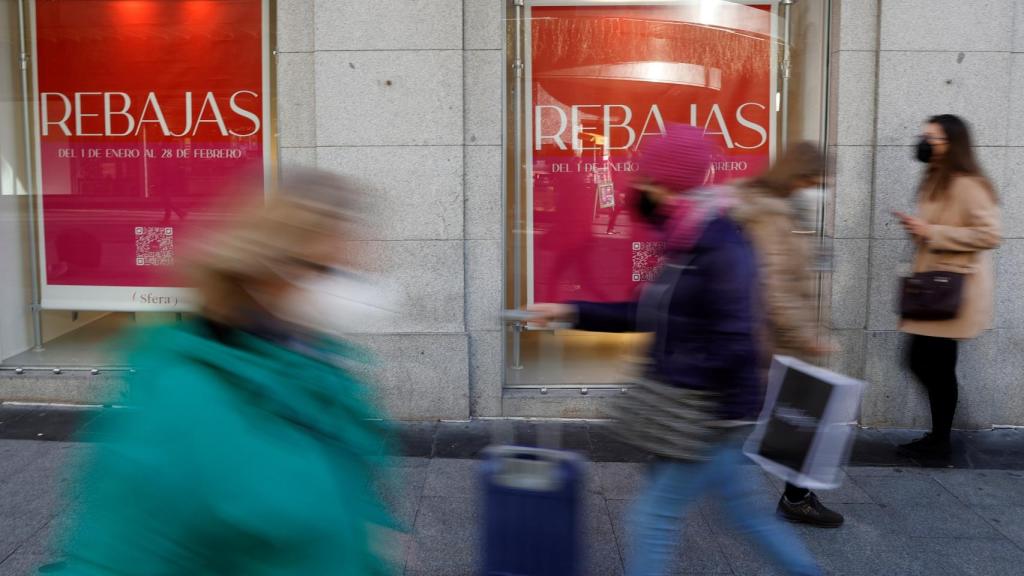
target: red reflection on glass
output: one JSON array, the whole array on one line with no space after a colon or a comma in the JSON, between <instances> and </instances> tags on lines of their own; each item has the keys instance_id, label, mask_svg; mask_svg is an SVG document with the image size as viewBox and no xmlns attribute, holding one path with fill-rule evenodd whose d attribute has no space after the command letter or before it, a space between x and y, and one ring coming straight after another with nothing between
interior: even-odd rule
<instances>
[{"instance_id":1,"label":"red reflection on glass","mask_svg":"<svg viewBox=\"0 0 1024 576\"><path fill-rule=\"evenodd\" d=\"M623 301L631 299L640 283L650 279L656 269L660 247L657 232L626 216L625 192L637 169L636 151L647 139L659 137L667 123L686 123L700 127L721 152L712 178L719 183L758 172L769 163L772 143L773 44L771 7L716 3L712 12L703 4L691 6L536 7L532 9L530 58L532 157L530 260L532 301Z\"/></svg>"},{"instance_id":2,"label":"red reflection on glass","mask_svg":"<svg viewBox=\"0 0 1024 576\"><path fill-rule=\"evenodd\" d=\"M174 266L187 240L231 217L228 200L241 191L249 195L260 189L264 174L262 2L258 0L189 1L143 0L77 0L73 2L36 2L43 233L45 285L123 287L183 286Z\"/></svg>"}]
</instances>

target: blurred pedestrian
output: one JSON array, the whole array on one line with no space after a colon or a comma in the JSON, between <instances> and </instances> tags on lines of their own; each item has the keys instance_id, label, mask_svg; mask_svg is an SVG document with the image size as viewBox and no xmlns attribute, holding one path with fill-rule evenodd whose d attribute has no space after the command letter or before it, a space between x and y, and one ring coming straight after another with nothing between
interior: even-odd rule
<instances>
[{"instance_id":1,"label":"blurred pedestrian","mask_svg":"<svg viewBox=\"0 0 1024 576\"><path fill-rule=\"evenodd\" d=\"M704 186L712 164L713 151L698 128L673 124L664 137L648 142L642 150L630 205L634 214L661 230L666 245L658 278L643 288L636 301L616 303L537 304L532 309L541 323L553 320L571 320L577 329L610 332L648 331L654 334L647 364L617 415L619 431L632 443L659 456L650 469L647 484L633 505L630 517L632 544L627 571L628 576L664 575L681 531L685 510L704 494L716 494L730 522L789 574L820 574L813 560L791 529L757 507L749 476L741 470L741 443L746 433L742 423L756 417L761 405L758 347L757 270L752 246L727 212L734 202L729 188Z\"/></svg>"},{"instance_id":2,"label":"blurred pedestrian","mask_svg":"<svg viewBox=\"0 0 1024 576\"><path fill-rule=\"evenodd\" d=\"M791 145L771 167L758 177L737 184L740 202L732 212L733 218L741 225L753 244L758 257L760 281L765 312L765 350L762 358L765 377L773 354L793 356L809 362L828 354L831 348L829 343L819 340L817 326L817 294L811 269L814 251L810 241L813 237L800 230L800 219L796 200L806 190L820 190L824 185L826 159L815 144L808 142L799 142ZM787 521L831 528L842 526L844 517L823 505L817 495L805 488L787 483L776 512Z\"/></svg>"},{"instance_id":3,"label":"blurred pedestrian","mask_svg":"<svg viewBox=\"0 0 1024 576\"><path fill-rule=\"evenodd\" d=\"M958 382L956 372L959 340L974 338L991 326L994 282L990 250L996 248L1001 240L999 207L994 187L982 172L974 155L969 128L961 118L948 114L931 117L927 122L917 147L916 158L927 165L918 192L917 216L896 213L915 245L913 273L941 271L964 274L959 311L954 318L945 320L903 319L900 330L910 335L908 363L911 371L928 392L933 430L922 438L901 446L902 450L918 455L944 457L951 454L950 435L958 398Z\"/></svg>"},{"instance_id":4,"label":"blurred pedestrian","mask_svg":"<svg viewBox=\"0 0 1024 576\"><path fill-rule=\"evenodd\" d=\"M619 193L615 193L615 201L613 206L611 207L606 228L606 235L614 235L619 233L615 231L615 226L619 216L623 209L624 195Z\"/></svg>"},{"instance_id":5,"label":"blurred pedestrian","mask_svg":"<svg viewBox=\"0 0 1024 576\"><path fill-rule=\"evenodd\" d=\"M338 268L358 269L357 260L340 242L350 237L360 218L357 190L337 177L311 172L290 177L266 204L204 242L191 267L202 307L195 320L136 334L128 361L136 369L131 390L136 410L109 423L76 491L80 494L62 568L46 572L79 576L179 574L300 575L365 575L389 573L387 565L371 551L369 530L373 524L390 525L389 517L373 490L385 430L358 374L366 362L357 347L329 338L307 323L306 303L330 298L309 288ZM331 304L319 308L325 315Z\"/></svg>"}]
</instances>

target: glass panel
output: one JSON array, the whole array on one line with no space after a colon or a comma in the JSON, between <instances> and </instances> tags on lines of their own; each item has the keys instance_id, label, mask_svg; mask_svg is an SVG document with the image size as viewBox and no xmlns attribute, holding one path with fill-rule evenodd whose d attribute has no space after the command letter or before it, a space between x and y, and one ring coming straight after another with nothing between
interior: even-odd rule
<instances>
[{"instance_id":1,"label":"glass panel","mask_svg":"<svg viewBox=\"0 0 1024 576\"><path fill-rule=\"evenodd\" d=\"M668 122L701 126L720 152L708 182L721 183L758 174L792 138L822 140L828 2L801 2L789 13L773 1L685 2L527 2L511 40L513 106L522 106L511 122L515 155L509 200L509 306L580 300L608 302L629 301L658 265L659 237L656 231L632 218L625 193L637 168L636 153L645 140L657 137ZM643 352L645 339L640 335L588 334L510 327L507 386L614 385L629 381L621 360ZM809 220L817 231L822 212L818 201ZM521 79L515 75L517 54L524 66ZM786 78L784 64L800 73ZM792 39L788 51L783 41L788 33Z\"/></svg>"},{"instance_id":2,"label":"glass panel","mask_svg":"<svg viewBox=\"0 0 1024 576\"><path fill-rule=\"evenodd\" d=\"M179 266L188 243L197 241L235 213L237 205L261 200L265 183L272 175L269 0L229 0L185 2L166 0L55 2L28 0L4 3L0 9L0 135L0 254L7 270L0 281L0 362L22 366L88 367L110 364L112 337L128 324L174 321L189 309L187 278ZM23 40L29 68L23 77L19 59ZM40 302L39 327L33 326L32 302ZM34 346L37 333L45 347Z\"/></svg>"}]
</instances>

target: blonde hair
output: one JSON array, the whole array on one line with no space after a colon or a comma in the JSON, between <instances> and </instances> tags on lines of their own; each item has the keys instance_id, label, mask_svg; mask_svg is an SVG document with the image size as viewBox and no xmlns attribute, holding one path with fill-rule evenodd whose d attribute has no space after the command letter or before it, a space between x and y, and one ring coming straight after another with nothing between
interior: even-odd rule
<instances>
[{"instance_id":1,"label":"blonde hair","mask_svg":"<svg viewBox=\"0 0 1024 576\"><path fill-rule=\"evenodd\" d=\"M213 320L231 325L264 308L252 295L259 287L280 280L279 270L297 262L307 261L310 248L335 239L339 242L352 234L354 227L362 221L364 195L357 194L358 187L347 179L325 172L304 170L290 172L272 192L266 202L242 210L241 215L226 226L224 230L203 239L202 244L194 247L189 264L191 284L197 289L201 301L202 313Z\"/></svg>"}]
</instances>

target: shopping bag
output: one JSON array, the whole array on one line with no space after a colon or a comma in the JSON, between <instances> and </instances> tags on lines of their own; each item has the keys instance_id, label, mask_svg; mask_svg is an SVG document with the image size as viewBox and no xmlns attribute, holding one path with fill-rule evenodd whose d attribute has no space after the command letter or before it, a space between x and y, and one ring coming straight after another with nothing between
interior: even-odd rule
<instances>
[{"instance_id":1,"label":"shopping bag","mask_svg":"<svg viewBox=\"0 0 1024 576\"><path fill-rule=\"evenodd\" d=\"M788 482L809 489L832 489L839 485L840 469L848 460L855 434L855 426L865 382L812 365L792 357L776 356L772 361L765 404L757 425L744 447L745 454L768 472Z\"/></svg>"}]
</instances>

